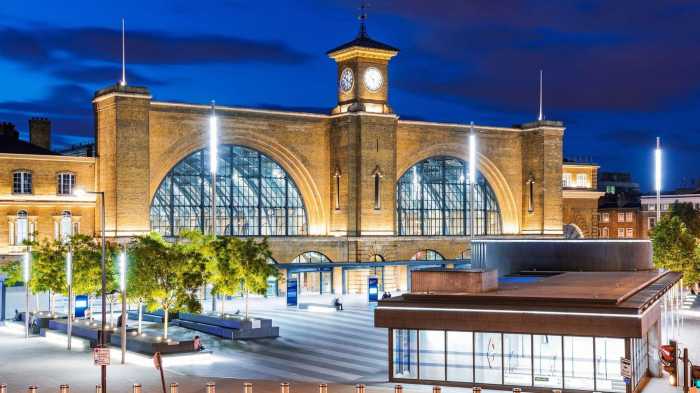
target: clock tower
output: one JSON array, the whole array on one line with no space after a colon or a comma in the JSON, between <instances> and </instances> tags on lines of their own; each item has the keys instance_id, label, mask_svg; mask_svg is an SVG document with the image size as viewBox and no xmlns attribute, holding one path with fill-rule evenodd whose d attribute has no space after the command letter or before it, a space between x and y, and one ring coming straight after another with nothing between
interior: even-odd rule
<instances>
[{"instance_id":1,"label":"clock tower","mask_svg":"<svg viewBox=\"0 0 700 393\"><path fill-rule=\"evenodd\" d=\"M337 82L338 105L332 110L332 114L351 112L393 113L388 103L388 62L399 53L398 49L370 38L367 33L365 23L366 15L364 11L360 18L360 31L355 39L327 52L328 56L337 62Z\"/></svg>"}]
</instances>

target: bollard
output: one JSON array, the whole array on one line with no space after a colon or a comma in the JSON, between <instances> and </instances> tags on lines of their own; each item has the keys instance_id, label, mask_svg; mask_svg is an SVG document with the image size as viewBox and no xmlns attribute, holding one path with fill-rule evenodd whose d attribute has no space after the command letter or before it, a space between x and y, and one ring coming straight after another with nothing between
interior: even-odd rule
<instances>
[{"instance_id":1,"label":"bollard","mask_svg":"<svg viewBox=\"0 0 700 393\"><path fill-rule=\"evenodd\" d=\"M473 393L481 393L482 390L481 387L473 387Z\"/></svg>"},{"instance_id":2,"label":"bollard","mask_svg":"<svg viewBox=\"0 0 700 393\"><path fill-rule=\"evenodd\" d=\"M59 388L59 393L69 393L70 390L69 385L65 384L61 384Z\"/></svg>"},{"instance_id":3,"label":"bollard","mask_svg":"<svg viewBox=\"0 0 700 393\"><path fill-rule=\"evenodd\" d=\"M563 392L559 389L554 389L553 388L552 393L561 393Z\"/></svg>"},{"instance_id":4,"label":"bollard","mask_svg":"<svg viewBox=\"0 0 700 393\"><path fill-rule=\"evenodd\" d=\"M355 385L355 393L365 393L365 385L363 384L359 384Z\"/></svg>"},{"instance_id":5,"label":"bollard","mask_svg":"<svg viewBox=\"0 0 700 393\"><path fill-rule=\"evenodd\" d=\"M244 393L252 393L253 389L253 387L252 383L250 383L246 382L245 384L244 382Z\"/></svg>"},{"instance_id":6,"label":"bollard","mask_svg":"<svg viewBox=\"0 0 700 393\"><path fill-rule=\"evenodd\" d=\"M142 392L142 388L141 384L135 383L134 383L132 387L132 393L140 393Z\"/></svg>"},{"instance_id":7,"label":"bollard","mask_svg":"<svg viewBox=\"0 0 700 393\"><path fill-rule=\"evenodd\" d=\"M216 391L216 384L213 382L208 382L206 385L206 393L215 393Z\"/></svg>"},{"instance_id":8,"label":"bollard","mask_svg":"<svg viewBox=\"0 0 700 393\"><path fill-rule=\"evenodd\" d=\"M394 389L394 393L403 393L403 389L402 385L398 384L396 385L395 385Z\"/></svg>"},{"instance_id":9,"label":"bollard","mask_svg":"<svg viewBox=\"0 0 700 393\"><path fill-rule=\"evenodd\" d=\"M0 384L0 393L7 393L7 385L5 384Z\"/></svg>"},{"instance_id":10,"label":"bollard","mask_svg":"<svg viewBox=\"0 0 700 393\"><path fill-rule=\"evenodd\" d=\"M319 385L319 393L326 393L328 392L328 388L327 384L323 383Z\"/></svg>"},{"instance_id":11,"label":"bollard","mask_svg":"<svg viewBox=\"0 0 700 393\"><path fill-rule=\"evenodd\" d=\"M102 388L101 385L96 385L95 390L96 393L100 393L102 392Z\"/></svg>"},{"instance_id":12,"label":"bollard","mask_svg":"<svg viewBox=\"0 0 700 393\"><path fill-rule=\"evenodd\" d=\"M178 393L178 387L179 387L178 383L172 383L168 386L170 386L170 388L169 392L172 393Z\"/></svg>"},{"instance_id":13,"label":"bollard","mask_svg":"<svg viewBox=\"0 0 700 393\"><path fill-rule=\"evenodd\" d=\"M520 393L522 392L521 388L516 387L514 388L513 388L512 392L515 393Z\"/></svg>"},{"instance_id":14,"label":"bollard","mask_svg":"<svg viewBox=\"0 0 700 393\"><path fill-rule=\"evenodd\" d=\"M280 384L280 393L289 393L289 383L285 382L281 383Z\"/></svg>"},{"instance_id":15,"label":"bollard","mask_svg":"<svg viewBox=\"0 0 700 393\"><path fill-rule=\"evenodd\" d=\"M441 393L441 387L439 386L433 386L432 393Z\"/></svg>"},{"instance_id":16,"label":"bollard","mask_svg":"<svg viewBox=\"0 0 700 393\"><path fill-rule=\"evenodd\" d=\"M28 388L28 393L38 393L38 386L34 385L30 385Z\"/></svg>"}]
</instances>

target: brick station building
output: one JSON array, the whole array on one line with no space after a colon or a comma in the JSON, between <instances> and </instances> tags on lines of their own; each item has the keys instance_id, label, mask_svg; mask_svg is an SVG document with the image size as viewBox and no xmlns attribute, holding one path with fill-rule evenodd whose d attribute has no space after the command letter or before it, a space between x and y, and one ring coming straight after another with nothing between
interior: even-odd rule
<instances>
[{"instance_id":1,"label":"brick station building","mask_svg":"<svg viewBox=\"0 0 700 393\"><path fill-rule=\"evenodd\" d=\"M327 80L329 89L337 89L337 102L325 114L222 106L214 108L218 121L218 151L216 231L219 235L269 237L274 260L289 273L299 276L301 293L364 293L368 274L381 275L380 290L408 289L409 270L419 265L459 264L469 257L471 232L478 237L562 237L564 225L574 223L583 237L592 236L596 230L594 168L570 166L575 173L590 171L589 184L579 189L562 190L563 169L562 142L565 126L557 121L535 121L512 127L474 125L477 162L469 163L470 125L404 120L390 105L390 63L399 50L370 38L363 27L355 39L326 53L337 64L337 81ZM48 143L32 139L32 143L46 145L38 152L3 146L0 152L0 214L6 218L0 229L0 254L12 256L22 252L21 241L36 231L40 237L68 236L76 232L98 234L104 225L108 238L122 240L154 230L171 237L183 229L210 229L209 118L213 111L209 104L166 102L155 99L149 88L117 85L96 92L93 102L96 140L95 157L72 157L52 152ZM101 200L73 195L74 188L104 192L105 222L95 219ZM476 165L476 180L469 180L469 164Z\"/></svg>"}]
</instances>

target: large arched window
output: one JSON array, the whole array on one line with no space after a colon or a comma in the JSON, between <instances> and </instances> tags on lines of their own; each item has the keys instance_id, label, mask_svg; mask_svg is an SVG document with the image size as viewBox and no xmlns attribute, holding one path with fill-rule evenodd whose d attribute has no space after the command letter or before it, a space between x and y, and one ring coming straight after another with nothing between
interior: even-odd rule
<instances>
[{"instance_id":1,"label":"large arched window","mask_svg":"<svg viewBox=\"0 0 700 393\"><path fill-rule=\"evenodd\" d=\"M217 234L237 236L291 236L308 234L306 213L300 193L291 178L277 163L258 151L235 145L220 145L218 152L218 167L216 187L216 220ZM183 229L196 229L207 232L211 226L209 152L207 148L193 153L174 166L161 183L153 199L150 212L151 228L166 236L175 236Z\"/></svg>"},{"instance_id":2,"label":"large arched window","mask_svg":"<svg viewBox=\"0 0 700 393\"><path fill-rule=\"evenodd\" d=\"M422 236L439 235L470 235L470 195L467 164L460 159L449 157L433 157L418 163L403 174L399 180L397 187L397 216L398 234L407 236L414 235ZM495 235L501 233L501 218L499 206L492 188L481 174L477 172L472 209L474 213L474 235Z\"/></svg>"},{"instance_id":3,"label":"large arched window","mask_svg":"<svg viewBox=\"0 0 700 393\"><path fill-rule=\"evenodd\" d=\"M329 263L331 262L329 258L323 254L315 251L308 251L310 252L305 252L299 255L292 260L292 263Z\"/></svg>"}]
</instances>

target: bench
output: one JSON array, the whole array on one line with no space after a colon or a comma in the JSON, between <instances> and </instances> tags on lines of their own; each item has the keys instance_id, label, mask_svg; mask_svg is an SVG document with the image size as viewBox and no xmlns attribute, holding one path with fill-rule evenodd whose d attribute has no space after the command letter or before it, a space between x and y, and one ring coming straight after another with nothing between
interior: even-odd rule
<instances>
[{"instance_id":1,"label":"bench","mask_svg":"<svg viewBox=\"0 0 700 393\"><path fill-rule=\"evenodd\" d=\"M279 336L279 327L272 327L272 320L268 319L258 318L250 320L234 317L221 317L214 315L209 315L185 313L180 313L177 323L179 326L209 334L228 339L243 339L274 338Z\"/></svg>"},{"instance_id":2,"label":"bench","mask_svg":"<svg viewBox=\"0 0 700 393\"><path fill-rule=\"evenodd\" d=\"M141 353L151 355L157 352L164 354L185 353L194 352L194 340L173 340L169 341L163 340L158 340L152 336L142 336L127 334L126 346L127 350ZM110 343L115 346L121 346L121 337L119 331L110 336Z\"/></svg>"}]
</instances>

